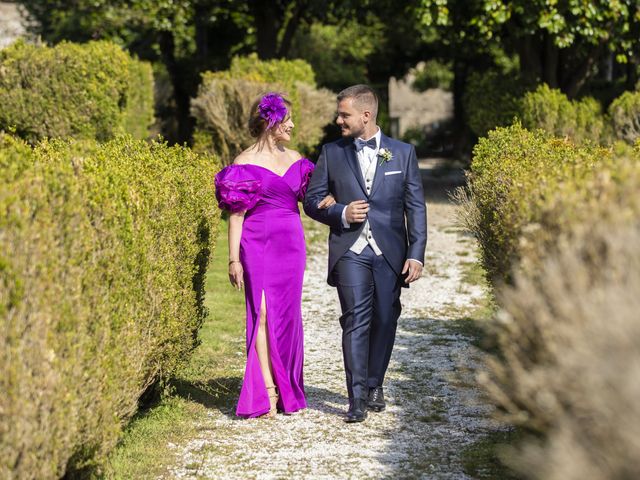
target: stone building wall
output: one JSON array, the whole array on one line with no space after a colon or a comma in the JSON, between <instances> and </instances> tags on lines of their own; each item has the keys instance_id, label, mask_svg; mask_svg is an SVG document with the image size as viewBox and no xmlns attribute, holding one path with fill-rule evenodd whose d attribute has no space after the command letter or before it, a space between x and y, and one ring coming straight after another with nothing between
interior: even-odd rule
<instances>
[{"instance_id":1,"label":"stone building wall","mask_svg":"<svg viewBox=\"0 0 640 480\"><path fill-rule=\"evenodd\" d=\"M0 49L7 46L18 38L26 34L25 21L17 5L13 3L5 2L0 2Z\"/></svg>"},{"instance_id":2,"label":"stone building wall","mask_svg":"<svg viewBox=\"0 0 640 480\"><path fill-rule=\"evenodd\" d=\"M398 80L392 77L389 82L389 113L391 120L391 134L401 138L408 128L418 127L426 131L437 130L439 125L452 119L453 115L453 93L440 89L429 89L423 92L413 91L412 86L414 78L413 74L409 73L403 78Z\"/></svg>"}]
</instances>

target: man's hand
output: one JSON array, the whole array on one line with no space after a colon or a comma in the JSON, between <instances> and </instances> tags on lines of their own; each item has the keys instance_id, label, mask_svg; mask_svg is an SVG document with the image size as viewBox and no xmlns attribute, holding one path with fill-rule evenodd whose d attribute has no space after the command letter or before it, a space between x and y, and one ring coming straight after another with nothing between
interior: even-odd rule
<instances>
[{"instance_id":1,"label":"man's hand","mask_svg":"<svg viewBox=\"0 0 640 480\"><path fill-rule=\"evenodd\" d=\"M408 272L408 276L404 279L407 284L411 283L421 277L422 273L423 266L418 262L409 258L405 263L402 272L403 275Z\"/></svg>"},{"instance_id":2,"label":"man's hand","mask_svg":"<svg viewBox=\"0 0 640 480\"><path fill-rule=\"evenodd\" d=\"M361 223L365 221L367 212L369 211L369 204L364 200L357 200L348 204L346 208L345 216L347 223Z\"/></svg>"},{"instance_id":3,"label":"man's hand","mask_svg":"<svg viewBox=\"0 0 640 480\"><path fill-rule=\"evenodd\" d=\"M325 209L330 207L336 204L335 198L331 195L327 195L318 205L317 208L320 209Z\"/></svg>"}]
</instances>

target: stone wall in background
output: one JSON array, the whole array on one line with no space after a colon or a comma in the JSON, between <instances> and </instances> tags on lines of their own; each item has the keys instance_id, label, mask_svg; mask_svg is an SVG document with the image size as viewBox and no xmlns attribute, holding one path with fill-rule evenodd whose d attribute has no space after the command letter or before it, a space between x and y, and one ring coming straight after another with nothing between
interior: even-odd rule
<instances>
[{"instance_id":1,"label":"stone wall in background","mask_svg":"<svg viewBox=\"0 0 640 480\"><path fill-rule=\"evenodd\" d=\"M0 49L4 48L14 41L18 38L26 35L25 20L17 5L13 3L4 2L0 2Z\"/></svg>"},{"instance_id":2,"label":"stone wall in background","mask_svg":"<svg viewBox=\"0 0 640 480\"><path fill-rule=\"evenodd\" d=\"M391 135L401 138L409 128L419 127L426 131L438 129L441 124L451 120L453 116L453 93L440 89L429 89L423 92L415 91L412 87L414 75L410 73L401 79L391 78L389 82L389 113L391 121Z\"/></svg>"}]
</instances>

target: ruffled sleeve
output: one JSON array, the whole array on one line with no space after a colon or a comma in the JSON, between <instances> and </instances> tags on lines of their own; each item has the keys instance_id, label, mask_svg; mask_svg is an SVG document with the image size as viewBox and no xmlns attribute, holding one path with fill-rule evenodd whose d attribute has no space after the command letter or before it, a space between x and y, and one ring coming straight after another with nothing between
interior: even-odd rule
<instances>
[{"instance_id":1,"label":"ruffled sleeve","mask_svg":"<svg viewBox=\"0 0 640 480\"><path fill-rule=\"evenodd\" d=\"M260 198L261 185L261 181L252 176L249 170L242 165L230 165L221 170L215 177L215 192L219 208L228 210L233 213L249 210L254 207Z\"/></svg>"},{"instance_id":2,"label":"ruffled sleeve","mask_svg":"<svg viewBox=\"0 0 640 480\"><path fill-rule=\"evenodd\" d=\"M301 178L300 187L298 193L298 200L303 200L312 174L316 166L309 160L304 157L300 162L300 172Z\"/></svg>"}]
</instances>

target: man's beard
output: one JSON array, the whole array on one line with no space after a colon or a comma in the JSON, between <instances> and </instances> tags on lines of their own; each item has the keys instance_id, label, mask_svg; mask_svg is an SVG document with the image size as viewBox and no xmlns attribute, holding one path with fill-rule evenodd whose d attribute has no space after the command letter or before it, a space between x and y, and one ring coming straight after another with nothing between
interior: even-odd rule
<instances>
[{"instance_id":1,"label":"man's beard","mask_svg":"<svg viewBox=\"0 0 640 480\"><path fill-rule=\"evenodd\" d=\"M364 125L363 125L357 130L353 129L355 128L350 128L348 129L348 133L342 135L346 137L355 139L360 137L364 134L365 130Z\"/></svg>"}]
</instances>

